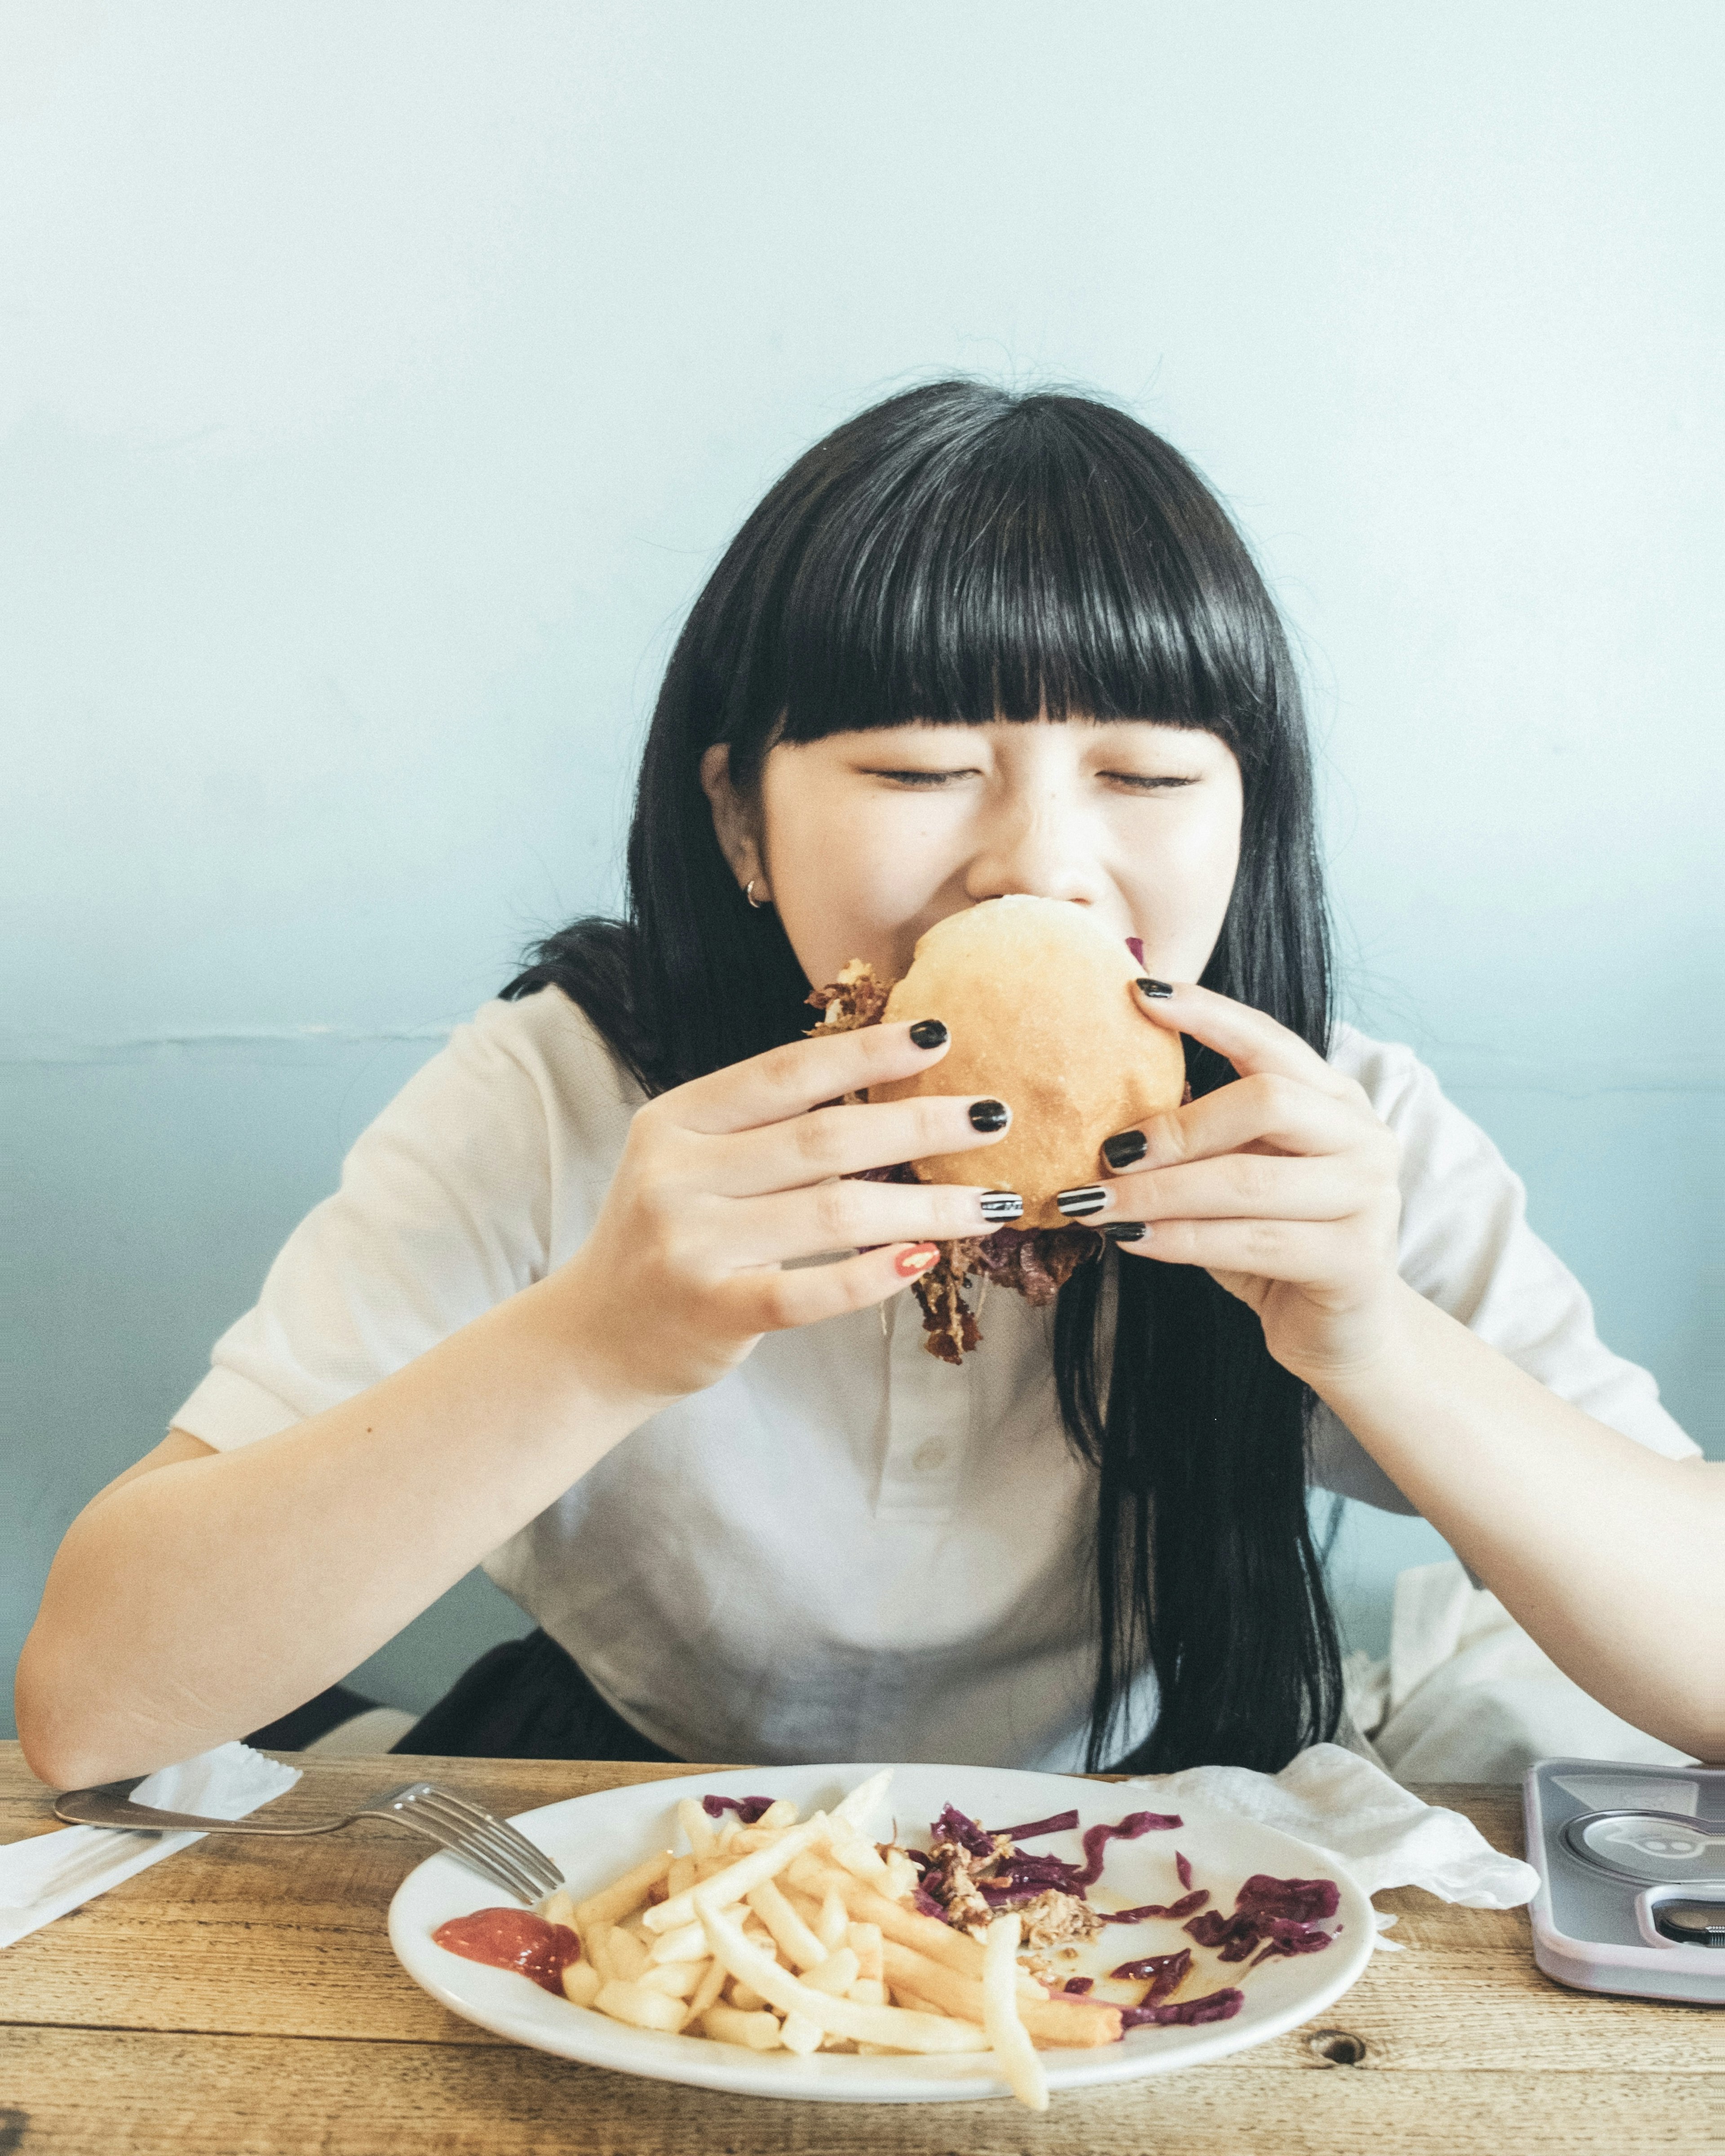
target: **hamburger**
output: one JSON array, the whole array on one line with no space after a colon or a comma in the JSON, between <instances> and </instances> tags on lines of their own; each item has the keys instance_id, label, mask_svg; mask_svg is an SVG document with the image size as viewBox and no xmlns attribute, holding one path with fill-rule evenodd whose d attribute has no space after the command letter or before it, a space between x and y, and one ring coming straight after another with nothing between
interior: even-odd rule
<instances>
[{"instance_id":1,"label":"hamburger","mask_svg":"<svg viewBox=\"0 0 1725 2156\"><path fill-rule=\"evenodd\" d=\"M1053 1202L1057 1193L1096 1181L1102 1140L1182 1102L1187 1083L1181 1039L1147 1021L1132 988L1142 959L1077 904L1013 896L985 902L942 919L918 940L909 971L889 988L861 961L809 998L830 1028L937 1018L950 1029L948 1054L924 1074L871 1088L870 1100L897 1100L923 1093L995 1095L1014 1111L1009 1133L984 1155L971 1150L870 1172L874 1178L973 1184L984 1160L990 1178L1024 1196L1023 1224L944 1245L941 1261L915 1282L930 1353L954 1363L982 1340L966 1283L998 1281L1038 1305L1050 1303L1078 1265L1105 1247L1100 1235L1066 1220Z\"/></svg>"}]
</instances>

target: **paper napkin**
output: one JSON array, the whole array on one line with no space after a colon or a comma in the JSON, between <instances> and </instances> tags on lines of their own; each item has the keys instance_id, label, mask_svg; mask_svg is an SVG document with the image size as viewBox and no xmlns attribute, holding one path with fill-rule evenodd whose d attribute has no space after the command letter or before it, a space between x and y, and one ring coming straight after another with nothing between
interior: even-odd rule
<instances>
[{"instance_id":1,"label":"paper napkin","mask_svg":"<svg viewBox=\"0 0 1725 2156\"><path fill-rule=\"evenodd\" d=\"M199 1832L155 1833L78 1825L0 1847L0 1949L145 1869L204 1838ZM224 1820L239 1820L284 1793L300 1779L300 1770L281 1764L235 1741L147 1776L131 1794L136 1803Z\"/></svg>"}]
</instances>

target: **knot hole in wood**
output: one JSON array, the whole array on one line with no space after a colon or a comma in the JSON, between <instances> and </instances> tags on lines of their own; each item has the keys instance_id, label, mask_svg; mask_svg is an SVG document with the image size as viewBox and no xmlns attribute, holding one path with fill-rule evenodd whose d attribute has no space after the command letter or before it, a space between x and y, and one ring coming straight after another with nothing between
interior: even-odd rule
<instances>
[{"instance_id":1,"label":"knot hole in wood","mask_svg":"<svg viewBox=\"0 0 1725 2156\"><path fill-rule=\"evenodd\" d=\"M1313 2033L1307 2040L1307 2048L1322 2066L1354 2066L1363 2064L1366 2057L1368 2047L1363 2040L1350 2033L1336 2030L1323 2030Z\"/></svg>"}]
</instances>

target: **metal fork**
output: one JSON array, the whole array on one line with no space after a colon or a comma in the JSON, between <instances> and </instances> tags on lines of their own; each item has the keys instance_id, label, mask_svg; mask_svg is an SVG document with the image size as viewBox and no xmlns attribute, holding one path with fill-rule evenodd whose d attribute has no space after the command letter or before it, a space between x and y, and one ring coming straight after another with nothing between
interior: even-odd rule
<instances>
[{"instance_id":1,"label":"metal fork","mask_svg":"<svg viewBox=\"0 0 1725 2156\"><path fill-rule=\"evenodd\" d=\"M64 1821L160 1832L187 1831L290 1837L328 1834L365 1816L389 1820L423 1835L524 1903L531 1905L565 1886L563 1876L547 1856L512 1826L439 1785L421 1780L387 1792L341 1817L307 1824L289 1825L249 1818L231 1821L159 1810L130 1801L141 1777L60 1794L54 1804L54 1814Z\"/></svg>"}]
</instances>

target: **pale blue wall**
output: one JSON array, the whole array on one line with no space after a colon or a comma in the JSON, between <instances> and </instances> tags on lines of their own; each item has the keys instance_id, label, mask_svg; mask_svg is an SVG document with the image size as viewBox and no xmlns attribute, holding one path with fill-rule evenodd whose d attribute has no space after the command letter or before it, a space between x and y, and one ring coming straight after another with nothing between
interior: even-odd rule
<instances>
[{"instance_id":1,"label":"pale blue wall","mask_svg":"<svg viewBox=\"0 0 1725 2156\"><path fill-rule=\"evenodd\" d=\"M7 651L3 860L18 886L6 948L2 1115L25 1201L8 1240L9 1452L0 1531L0 1661L16 1648L57 1535L95 1486L153 1443L293 1220L331 1184L343 1147L449 1024L497 985L531 932L608 897L632 750L670 634L716 547L784 460L860 402L932 370L1073 378L1124 398L1194 455L1232 499L1276 578L1309 660L1357 1014L1419 1045L1528 1177L1535 1219L1591 1285L1608 1338L1655 1368L1678 1415L1718 1441L1718 1367L1703 1354L1703 1275L1719 1194L1718 625L1722 572L1722 186L1713 148L1725 18L1713 4L1526 6L768 4L58 4L8 12L0 76L0 459ZM513 1613L472 1583L371 1666L393 1697L421 1702ZM1421 1525L1350 1520L1339 1574L1358 1636L1381 1635L1388 1578L1435 1542Z\"/></svg>"}]
</instances>

